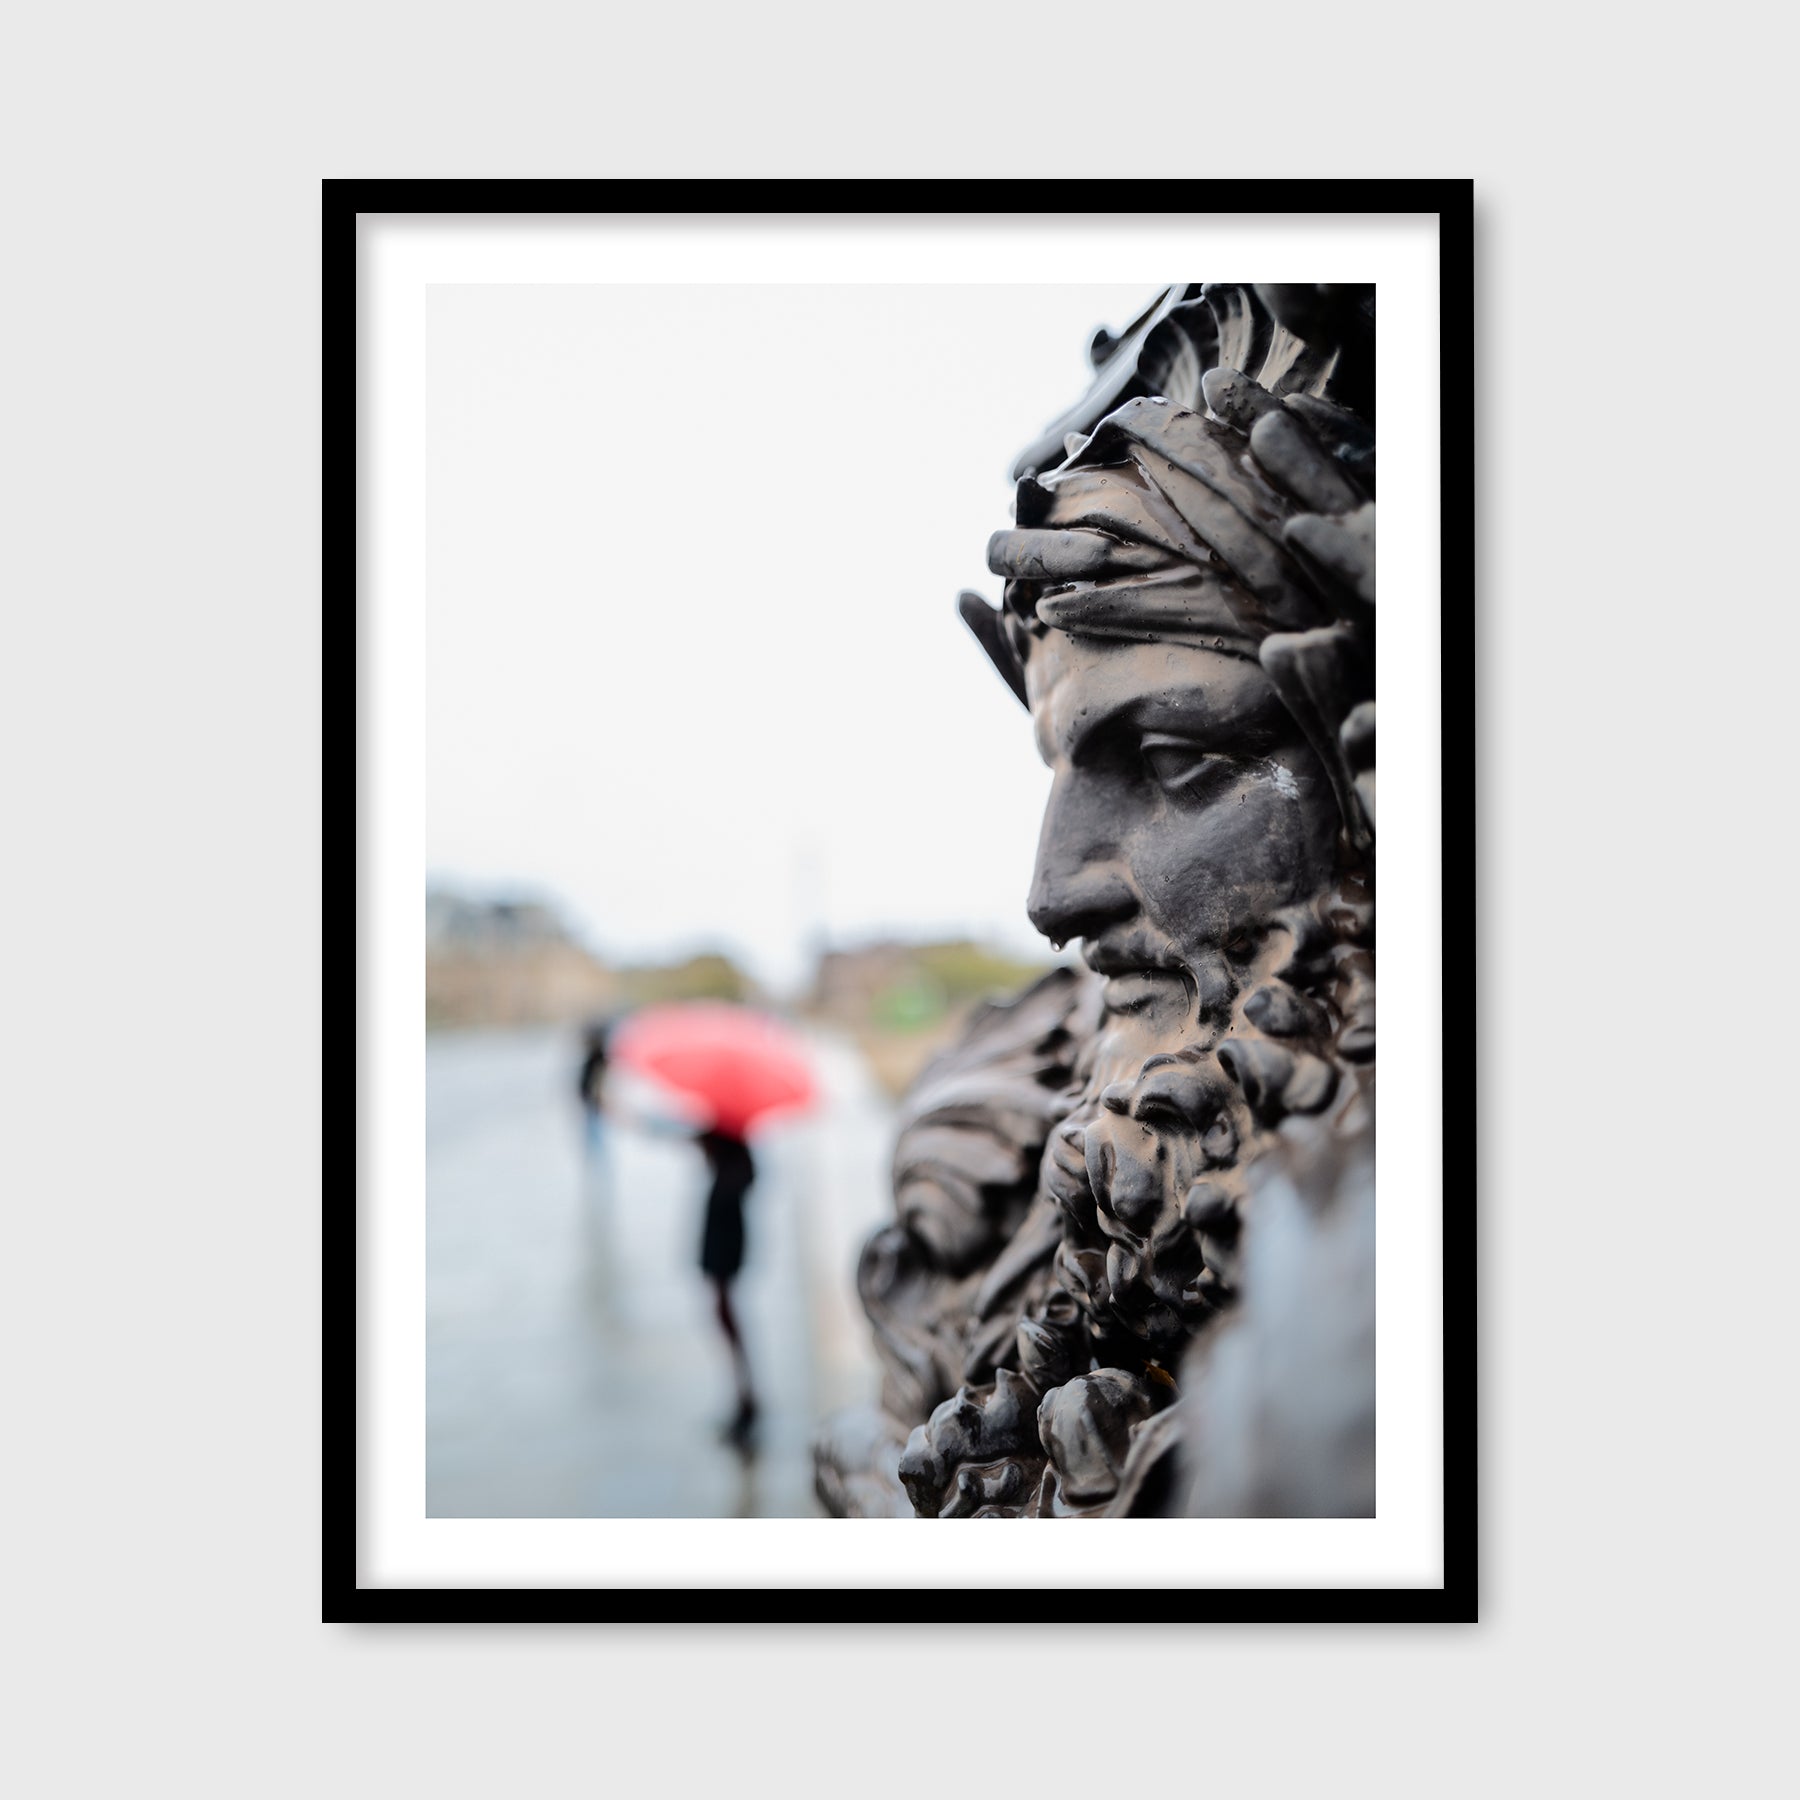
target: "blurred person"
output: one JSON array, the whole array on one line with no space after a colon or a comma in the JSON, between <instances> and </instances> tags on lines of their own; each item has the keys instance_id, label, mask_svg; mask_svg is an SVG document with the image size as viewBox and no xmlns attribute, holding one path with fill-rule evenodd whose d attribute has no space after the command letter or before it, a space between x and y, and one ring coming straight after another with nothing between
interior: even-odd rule
<instances>
[{"instance_id":1,"label":"blurred person","mask_svg":"<svg viewBox=\"0 0 1800 1800\"><path fill-rule=\"evenodd\" d=\"M749 1147L742 1138L714 1127L700 1133L696 1139L714 1175L706 1205L700 1258L701 1268L713 1286L717 1319L731 1352L738 1397L737 1412L725 1431L726 1438L743 1450L749 1446L758 1408L752 1387L747 1354L731 1300L731 1285L742 1266L744 1251L744 1199L756 1176Z\"/></svg>"},{"instance_id":2,"label":"blurred person","mask_svg":"<svg viewBox=\"0 0 1800 1800\"><path fill-rule=\"evenodd\" d=\"M610 1027L606 1022L589 1026L585 1036L585 1052L578 1076L577 1089L584 1116L585 1145L589 1157L597 1156L603 1144L605 1097L605 1081L608 1059L608 1039Z\"/></svg>"}]
</instances>

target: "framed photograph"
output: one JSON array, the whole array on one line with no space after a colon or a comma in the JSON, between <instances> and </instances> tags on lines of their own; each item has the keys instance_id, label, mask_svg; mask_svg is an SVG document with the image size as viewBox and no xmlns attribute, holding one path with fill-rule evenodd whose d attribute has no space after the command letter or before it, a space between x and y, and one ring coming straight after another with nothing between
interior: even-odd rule
<instances>
[{"instance_id":1,"label":"framed photograph","mask_svg":"<svg viewBox=\"0 0 1800 1800\"><path fill-rule=\"evenodd\" d=\"M326 553L356 717L356 1168L325 1211L324 1617L337 1621L951 1620L1012 1617L1003 1589L1099 1589L1118 1620L1473 1621L1477 1616L1471 185L1462 181L931 183L822 182L732 182L325 182ZM1380 702L1386 873L1376 924L1376 703ZM1376 591L1377 432L1386 518ZM1377 1133L1376 941L1384 967Z\"/></svg>"}]
</instances>

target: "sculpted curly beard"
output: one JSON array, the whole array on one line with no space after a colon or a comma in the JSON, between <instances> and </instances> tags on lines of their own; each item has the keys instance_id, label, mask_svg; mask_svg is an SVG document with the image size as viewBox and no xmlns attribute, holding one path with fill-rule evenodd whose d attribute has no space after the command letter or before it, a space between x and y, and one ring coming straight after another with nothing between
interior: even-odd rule
<instances>
[{"instance_id":1,"label":"sculpted curly beard","mask_svg":"<svg viewBox=\"0 0 1800 1800\"><path fill-rule=\"evenodd\" d=\"M963 1385L912 1433L899 1474L918 1514L1011 1517L1152 1510L1180 1420L1168 1414L1183 1353L1235 1300L1248 1168L1287 1116L1308 1116L1328 1130L1366 1131L1373 1111L1373 898L1361 879L1344 878L1309 905L1285 910L1265 932L1183 965L1170 957L1168 978L1140 983L1123 1009L1109 1010L1075 1066L1082 1097L1050 1134L1040 1165L1038 1196L1056 1206L1063 1230L1050 1266L1028 1289L1011 1346L997 1356L993 1381Z\"/></svg>"}]
</instances>

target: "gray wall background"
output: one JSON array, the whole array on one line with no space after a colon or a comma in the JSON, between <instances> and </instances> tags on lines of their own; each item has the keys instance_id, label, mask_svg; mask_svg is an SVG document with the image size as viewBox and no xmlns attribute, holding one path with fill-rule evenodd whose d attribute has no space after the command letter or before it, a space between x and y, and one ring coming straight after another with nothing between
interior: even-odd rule
<instances>
[{"instance_id":1,"label":"gray wall background","mask_svg":"<svg viewBox=\"0 0 1800 1800\"><path fill-rule=\"evenodd\" d=\"M1793 582L1786 553L1792 256L1776 175L1788 60L1747 5L1688 18L1525 3L1502 13L1292 4L1239 19L1186 6L658 11L532 4L490 8L322 3L301 11L189 4L34 11L13 23L6 84L5 656L0 656L0 764L6 771L3 1337L10 1402L6 1609L18 1792L108 1794L167 1784L195 1794L701 1792L740 1780L859 1796L963 1784L1030 1758L1026 1781L1069 1792L1762 1792L1778 1781L1777 1669L1791 1596L1787 1283L1795 1242L1790 1116ZM1019 203L1055 208L1058 176L1182 174L1472 174L1479 193L1484 1622L1457 1630L1108 1629L1104 1596L1031 1600L1035 1613L1085 1622L1052 1648L1041 1630L348 1629L317 1624L319 980L333 997L331 1106L343 1106L347 937L319 961L319 187L322 175L708 175L945 174L1051 178Z\"/></svg>"}]
</instances>

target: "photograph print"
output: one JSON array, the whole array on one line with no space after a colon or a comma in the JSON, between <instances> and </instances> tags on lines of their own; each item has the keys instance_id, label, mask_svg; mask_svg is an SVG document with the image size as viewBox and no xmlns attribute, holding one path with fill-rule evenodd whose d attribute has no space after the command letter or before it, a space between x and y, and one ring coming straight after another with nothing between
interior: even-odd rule
<instances>
[{"instance_id":1,"label":"photograph print","mask_svg":"<svg viewBox=\"0 0 1800 1800\"><path fill-rule=\"evenodd\" d=\"M1034 1521L1375 1521L1400 1492L1381 1437L1376 1125L1377 281L1165 283L440 283L425 290L424 1517L429 1520L727 1520ZM1439 850L1402 844L1399 881L1436 885ZM1444 1132L1408 1097L1388 1130ZM1449 1445L1431 1483L1454 1534ZM1416 614L1420 589L1402 579L1389 607ZM1444 1258L1463 1246L1446 1196Z\"/></svg>"}]
</instances>

